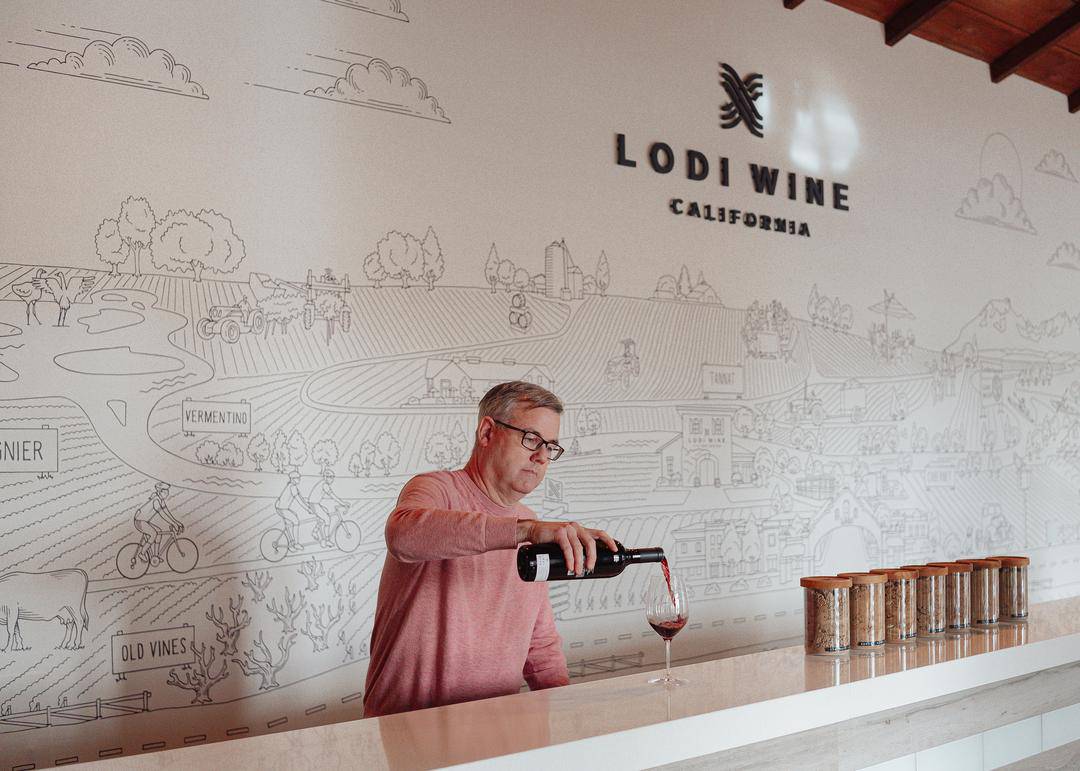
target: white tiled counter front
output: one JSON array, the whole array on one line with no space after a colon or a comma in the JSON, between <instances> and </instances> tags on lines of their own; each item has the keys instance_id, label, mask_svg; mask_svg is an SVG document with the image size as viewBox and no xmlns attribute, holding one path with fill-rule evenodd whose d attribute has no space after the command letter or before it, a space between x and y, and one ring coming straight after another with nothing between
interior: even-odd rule
<instances>
[{"instance_id":1,"label":"white tiled counter front","mask_svg":"<svg viewBox=\"0 0 1080 771\"><path fill-rule=\"evenodd\" d=\"M799 646L688 665L674 670L688 684L671 690L647 682L651 674L628 675L555 689L232 741L113 761L114 767L215 768L419 768L467 763L476 768L545 769L578 766L585 759L603 758L606 767L642 768L682 761L870 715L1080 661L1080 597L1034 605L1026 623L1000 625L996 630L887 646L879 656L852 654L839 658L807 657ZM956 719L972 721L970 734L982 732L976 718L967 714Z\"/></svg>"}]
</instances>

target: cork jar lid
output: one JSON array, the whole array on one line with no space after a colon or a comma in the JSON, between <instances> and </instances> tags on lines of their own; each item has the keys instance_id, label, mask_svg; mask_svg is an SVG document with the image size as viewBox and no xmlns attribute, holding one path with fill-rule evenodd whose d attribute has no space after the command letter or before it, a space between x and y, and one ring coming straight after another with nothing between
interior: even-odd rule
<instances>
[{"instance_id":1,"label":"cork jar lid","mask_svg":"<svg viewBox=\"0 0 1080 771\"><path fill-rule=\"evenodd\" d=\"M800 585L806 588L830 590L849 588L853 585L850 579L833 576L810 576L800 578Z\"/></svg>"},{"instance_id":2,"label":"cork jar lid","mask_svg":"<svg viewBox=\"0 0 1080 771\"><path fill-rule=\"evenodd\" d=\"M919 577L944 576L948 574L948 568L928 564L926 565L913 565L901 566L905 569L917 571Z\"/></svg>"},{"instance_id":3,"label":"cork jar lid","mask_svg":"<svg viewBox=\"0 0 1080 771\"><path fill-rule=\"evenodd\" d=\"M935 566L947 568L949 574L955 574L968 573L972 572L972 565L968 562L935 562L927 564Z\"/></svg>"},{"instance_id":4,"label":"cork jar lid","mask_svg":"<svg viewBox=\"0 0 1080 771\"><path fill-rule=\"evenodd\" d=\"M971 558L957 559L956 561L971 564L975 568L981 569L994 568L1000 568L1002 563L997 559Z\"/></svg>"},{"instance_id":5,"label":"cork jar lid","mask_svg":"<svg viewBox=\"0 0 1080 771\"><path fill-rule=\"evenodd\" d=\"M886 575L878 573L862 572L852 572L850 573L840 573L837 577L850 579L853 585L864 585L885 583L887 579Z\"/></svg>"},{"instance_id":6,"label":"cork jar lid","mask_svg":"<svg viewBox=\"0 0 1080 771\"><path fill-rule=\"evenodd\" d=\"M996 555L988 559L999 561L1003 567L1022 567L1027 566L1031 563L1029 557L1019 556L998 556Z\"/></svg>"},{"instance_id":7,"label":"cork jar lid","mask_svg":"<svg viewBox=\"0 0 1080 771\"><path fill-rule=\"evenodd\" d=\"M885 575L888 580L910 580L915 579L919 576L916 570L903 568L879 568L869 571L872 573Z\"/></svg>"}]
</instances>

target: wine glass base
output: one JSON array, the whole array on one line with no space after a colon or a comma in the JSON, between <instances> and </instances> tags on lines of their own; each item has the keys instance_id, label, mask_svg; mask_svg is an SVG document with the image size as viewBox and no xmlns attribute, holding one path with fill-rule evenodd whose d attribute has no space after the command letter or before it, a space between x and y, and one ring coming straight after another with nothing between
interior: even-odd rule
<instances>
[{"instance_id":1,"label":"wine glass base","mask_svg":"<svg viewBox=\"0 0 1080 771\"><path fill-rule=\"evenodd\" d=\"M648 680L648 684L660 684L670 688L686 685L688 681L667 675L662 675Z\"/></svg>"}]
</instances>

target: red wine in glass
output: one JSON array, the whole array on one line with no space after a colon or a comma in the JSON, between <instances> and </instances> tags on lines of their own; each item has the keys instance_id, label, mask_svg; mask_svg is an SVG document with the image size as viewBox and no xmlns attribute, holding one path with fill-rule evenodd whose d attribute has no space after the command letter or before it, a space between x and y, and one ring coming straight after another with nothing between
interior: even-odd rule
<instances>
[{"instance_id":1,"label":"red wine in glass","mask_svg":"<svg viewBox=\"0 0 1080 771\"><path fill-rule=\"evenodd\" d=\"M652 577L648 583L645 600L647 622L665 642L665 670L663 676L653 678L648 682L671 686L683 685L686 681L671 676L670 653L671 639L688 623L689 613L689 602L687 590L679 576L671 571L665 560L661 563L664 575Z\"/></svg>"}]
</instances>

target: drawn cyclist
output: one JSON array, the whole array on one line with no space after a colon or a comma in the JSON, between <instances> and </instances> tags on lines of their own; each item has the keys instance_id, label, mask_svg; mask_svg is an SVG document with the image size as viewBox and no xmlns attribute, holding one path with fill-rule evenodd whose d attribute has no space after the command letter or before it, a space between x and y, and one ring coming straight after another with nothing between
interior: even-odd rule
<instances>
[{"instance_id":1,"label":"drawn cyclist","mask_svg":"<svg viewBox=\"0 0 1080 771\"><path fill-rule=\"evenodd\" d=\"M312 489L308 497L308 502L311 511L318 520L314 533L315 538L321 542L324 547L334 547L332 536L337 526L341 521L341 511L348 508L348 504L336 496L331 488L335 477L334 472L327 468L322 473L321 479Z\"/></svg>"},{"instance_id":2,"label":"drawn cyclist","mask_svg":"<svg viewBox=\"0 0 1080 771\"><path fill-rule=\"evenodd\" d=\"M174 531L178 534L183 532L184 526L171 512L166 501L170 488L170 484L160 481L155 484L154 491L148 501L137 509L134 516L134 526L141 533L140 550L150 547L146 552L152 565L157 565L161 562L160 549L161 538L167 528Z\"/></svg>"},{"instance_id":3,"label":"drawn cyclist","mask_svg":"<svg viewBox=\"0 0 1080 771\"><path fill-rule=\"evenodd\" d=\"M289 472L286 486L275 501L275 508L278 515L283 519L290 549L298 550L302 548L299 543L299 525L303 515L312 515L312 508L302 495L298 483L301 475L294 469Z\"/></svg>"}]
</instances>

